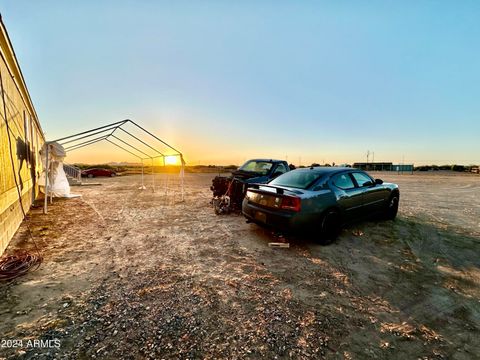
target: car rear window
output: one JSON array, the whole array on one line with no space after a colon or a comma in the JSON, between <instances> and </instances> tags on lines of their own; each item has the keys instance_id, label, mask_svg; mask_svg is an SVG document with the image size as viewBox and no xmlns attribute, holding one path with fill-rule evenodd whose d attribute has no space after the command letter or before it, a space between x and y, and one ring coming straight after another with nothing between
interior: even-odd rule
<instances>
[{"instance_id":1,"label":"car rear window","mask_svg":"<svg viewBox=\"0 0 480 360\"><path fill-rule=\"evenodd\" d=\"M273 185L282 186L302 189L306 189L319 179L322 175L314 171L294 170L281 175L273 180L268 184Z\"/></svg>"},{"instance_id":2,"label":"car rear window","mask_svg":"<svg viewBox=\"0 0 480 360\"><path fill-rule=\"evenodd\" d=\"M265 175L269 172L273 165L271 162L264 161L250 160L245 163L245 164L241 166L239 170L258 173L261 174Z\"/></svg>"}]
</instances>

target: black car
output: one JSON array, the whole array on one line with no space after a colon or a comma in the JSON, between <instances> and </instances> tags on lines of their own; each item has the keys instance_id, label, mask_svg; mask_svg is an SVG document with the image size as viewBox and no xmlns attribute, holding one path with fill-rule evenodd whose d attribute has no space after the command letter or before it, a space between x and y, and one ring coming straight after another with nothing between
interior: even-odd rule
<instances>
[{"instance_id":1,"label":"black car","mask_svg":"<svg viewBox=\"0 0 480 360\"><path fill-rule=\"evenodd\" d=\"M379 214L388 219L394 219L397 215L400 194L397 184L385 183L379 179L375 179L365 172L354 168L338 167L313 167L294 170L281 175L264 185L260 184L250 186L243 201L242 211L247 220L282 230L298 232L317 232L323 242L330 242L337 236L342 225L353 220Z\"/></svg>"}]
</instances>

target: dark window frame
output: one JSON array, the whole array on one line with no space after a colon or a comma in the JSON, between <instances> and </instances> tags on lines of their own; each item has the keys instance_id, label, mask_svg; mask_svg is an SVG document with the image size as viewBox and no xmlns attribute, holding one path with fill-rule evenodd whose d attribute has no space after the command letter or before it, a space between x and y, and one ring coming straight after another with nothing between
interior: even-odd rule
<instances>
[{"instance_id":1,"label":"dark window frame","mask_svg":"<svg viewBox=\"0 0 480 360\"><path fill-rule=\"evenodd\" d=\"M283 167L284 171L284 172L281 173L283 174L289 171L287 167L284 163L278 163L278 165L277 163L273 169L272 174L276 173L279 167Z\"/></svg>"},{"instance_id":2,"label":"dark window frame","mask_svg":"<svg viewBox=\"0 0 480 360\"><path fill-rule=\"evenodd\" d=\"M354 180L351 174L351 172L340 172L342 173L333 174L331 178L332 185L341 190L345 191L355 189L357 188L357 184ZM346 175L351 180L353 187L347 188L343 188L335 184L335 178L342 175Z\"/></svg>"},{"instance_id":3,"label":"dark window frame","mask_svg":"<svg viewBox=\"0 0 480 360\"><path fill-rule=\"evenodd\" d=\"M374 183L374 181L372 177L365 172L361 171L353 171L349 173L350 176L355 185L356 188L364 188L368 186L360 186L357 181L355 177L352 175L355 173L359 173L364 175L369 178L373 185Z\"/></svg>"}]
</instances>

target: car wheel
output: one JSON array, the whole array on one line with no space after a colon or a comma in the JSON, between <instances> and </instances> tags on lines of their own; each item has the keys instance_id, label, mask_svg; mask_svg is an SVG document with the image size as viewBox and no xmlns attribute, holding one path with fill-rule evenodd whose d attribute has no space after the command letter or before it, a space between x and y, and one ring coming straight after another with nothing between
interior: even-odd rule
<instances>
[{"instance_id":1,"label":"car wheel","mask_svg":"<svg viewBox=\"0 0 480 360\"><path fill-rule=\"evenodd\" d=\"M341 228L341 218L340 214L337 210L331 209L326 212L323 216L321 220L321 232L319 242L324 245L332 243L338 236L340 232Z\"/></svg>"},{"instance_id":2,"label":"car wheel","mask_svg":"<svg viewBox=\"0 0 480 360\"><path fill-rule=\"evenodd\" d=\"M390 197L388 201L387 206L385 213L385 219L390 220L394 220L398 212L399 202L399 194L395 193L390 196Z\"/></svg>"},{"instance_id":3,"label":"car wheel","mask_svg":"<svg viewBox=\"0 0 480 360\"><path fill-rule=\"evenodd\" d=\"M92 174L88 174L87 176L88 178L92 178L95 176Z\"/></svg>"},{"instance_id":4,"label":"car wheel","mask_svg":"<svg viewBox=\"0 0 480 360\"><path fill-rule=\"evenodd\" d=\"M114 177L117 175L115 173L111 173L110 176L110 177Z\"/></svg>"}]
</instances>

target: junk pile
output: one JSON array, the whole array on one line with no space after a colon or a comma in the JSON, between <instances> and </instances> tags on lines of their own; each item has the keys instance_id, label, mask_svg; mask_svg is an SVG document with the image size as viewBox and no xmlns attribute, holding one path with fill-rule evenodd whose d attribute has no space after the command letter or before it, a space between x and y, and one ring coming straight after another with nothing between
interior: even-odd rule
<instances>
[{"instance_id":1,"label":"junk pile","mask_svg":"<svg viewBox=\"0 0 480 360\"><path fill-rule=\"evenodd\" d=\"M215 214L219 215L222 214L227 214L233 212L237 212L241 210L242 201L246 193L247 185L242 179L232 174L232 177L220 176L216 176L212 181L212 185L210 188L213 193L213 198L211 202L214 208Z\"/></svg>"},{"instance_id":2,"label":"junk pile","mask_svg":"<svg viewBox=\"0 0 480 360\"><path fill-rule=\"evenodd\" d=\"M250 159L238 169L232 172L231 176L216 176L212 181L211 189L213 193L213 198L211 202L217 215L222 214L227 214L231 212L237 212L241 211L242 203L248 187L254 184L263 184L267 183L278 176L294 168L294 165L289 165L285 160L262 159Z\"/></svg>"}]
</instances>

